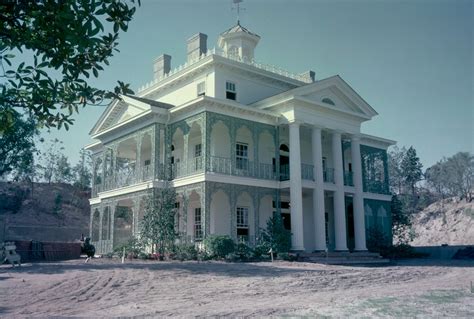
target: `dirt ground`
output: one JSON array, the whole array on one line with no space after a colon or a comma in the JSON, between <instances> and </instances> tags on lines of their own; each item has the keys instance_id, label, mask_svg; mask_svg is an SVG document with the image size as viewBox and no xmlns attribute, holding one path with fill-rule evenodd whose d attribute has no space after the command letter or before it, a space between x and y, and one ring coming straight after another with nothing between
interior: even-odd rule
<instances>
[{"instance_id":1,"label":"dirt ground","mask_svg":"<svg viewBox=\"0 0 474 319\"><path fill-rule=\"evenodd\" d=\"M474 261L411 260L399 262L395 265L379 267L355 267L283 262L241 263L209 262L161 262L127 261L122 265L119 260L96 259L87 264L80 260L52 263L25 264L19 269L13 269L6 265L0 266L0 317L40 317L63 316L98 317L217 316L295 316L408 317L474 317L474 293L470 286L474 279Z\"/></svg>"}]
</instances>

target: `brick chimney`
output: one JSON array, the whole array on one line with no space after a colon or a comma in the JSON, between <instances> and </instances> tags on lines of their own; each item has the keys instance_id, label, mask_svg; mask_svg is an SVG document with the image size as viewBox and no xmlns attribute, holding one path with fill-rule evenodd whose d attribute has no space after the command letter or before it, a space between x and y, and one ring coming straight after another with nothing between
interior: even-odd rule
<instances>
[{"instance_id":1,"label":"brick chimney","mask_svg":"<svg viewBox=\"0 0 474 319\"><path fill-rule=\"evenodd\" d=\"M196 61L202 54L206 54L207 50L207 35L202 33L197 33L189 38L187 41L187 62Z\"/></svg>"},{"instance_id":2,"label":"brick chimney","mask_svg":"<svg viewBox=\"0 0 474 319\"><path fill-rule=\"evenodd\" d=\"M159 79L170 72L171 68L171 56L166 54L163 54L155 59L154 61L154 65L153 69L154 73L154 79Z\"/></svg>"}]
</instances>

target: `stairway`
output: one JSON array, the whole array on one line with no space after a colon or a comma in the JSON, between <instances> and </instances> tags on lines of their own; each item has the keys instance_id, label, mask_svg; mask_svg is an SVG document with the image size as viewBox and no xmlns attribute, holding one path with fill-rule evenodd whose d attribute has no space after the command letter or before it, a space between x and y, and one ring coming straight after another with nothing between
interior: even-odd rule
<instances>
[{"instance_id":1,"label":"stairway","mask_svg":"<svg viewBox=\"0 0 474 319\"><path fill-rule=\"evenodd\" d=\"M298 254L298 261L324 264L333 265L386 265L390 263L390 260L384 258L377 253L367 252L316 252L312 253L302 253Z\"/></svg>"}]
</instances>

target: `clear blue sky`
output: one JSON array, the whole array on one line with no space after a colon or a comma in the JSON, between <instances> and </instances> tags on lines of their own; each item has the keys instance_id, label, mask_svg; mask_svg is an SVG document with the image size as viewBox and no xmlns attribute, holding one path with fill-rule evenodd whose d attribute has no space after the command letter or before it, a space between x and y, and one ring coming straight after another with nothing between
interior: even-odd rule
<instances>
[{"instance_id":1,"label":"clear blue sky","mask_svg":"<svg viewBox=\"0 0 474 319\"><path fill-rule=\"evenodd\" d=\"M339 74L380 114L371 121L363 125L362 132L396 140L399 146L414 146L426 169L444 156L450 156L459 151L474 152L473 45L473 0L407 0L403 1L375 0L245 0L241 23L262 37L256 51L256 59L261 62L276 65L296 73L311 69L315 71L317 80ZM236 12L231 10L231 0L176 0L172 1L142 0L142 4L130 26L129 31L121 36L119 48L121 52L111 59L111 65L92 83L104 88L112 88L119 79L130 83L134 90L152 79L152 60L163 52L172 55L172 67L185 63L187 38L198 32L208 34L208 48L214 47L219 33L236 23ZM67 154L73 163L77 162L79 149L90 142L89 131L103 111L105 107L89 107L81 111L73 128L68 132L53 132L52 136L64 141Z\"/></svg>"}]
</instances>

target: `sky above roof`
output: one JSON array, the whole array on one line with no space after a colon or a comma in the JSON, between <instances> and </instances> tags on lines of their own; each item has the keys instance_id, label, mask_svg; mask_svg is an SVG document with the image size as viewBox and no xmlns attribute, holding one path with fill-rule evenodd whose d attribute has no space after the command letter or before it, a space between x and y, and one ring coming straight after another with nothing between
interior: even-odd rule
<instances>
[{"instance_id":1,"label":"sky above roof","mask_svg":"<svg viewBox=\"0 0 474 319\"><path fill-rule=\"evenodd\" d=\"M468 0L363 0L359 1L343 0L246 0L241 5L246 9L240 13L240 24L262 37L255 51L256 61L276 65L298 74L310 69L316 71L316 79L321 79L338 74L380 114L364 125L361 132L395 140L400 147L414 145L426 169L444 156L450 156L459 151L474 152L473 45L473 2ZM172 69L186 61L186 39L198 32L208 34L208 48L215 47L219 34L236 24L236 12L231 10L231 0L176 1L142 0L142 4L129 27L129 31L121 36L119 52L110 60L111 64L92 84L111 90L118 79L130 83L134 90L153 79L152 63L154 58L164 53L172 55ZM94 107L84 108L76 118L76 123L68 133L54 131L44 137L57 137L64 141L67 155L73 163L77 162L80 148L91 142L88 133L106 107Z\"/></svg>"}]
</instances>

